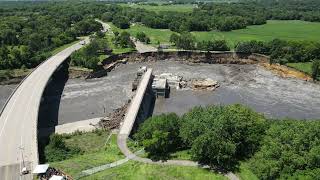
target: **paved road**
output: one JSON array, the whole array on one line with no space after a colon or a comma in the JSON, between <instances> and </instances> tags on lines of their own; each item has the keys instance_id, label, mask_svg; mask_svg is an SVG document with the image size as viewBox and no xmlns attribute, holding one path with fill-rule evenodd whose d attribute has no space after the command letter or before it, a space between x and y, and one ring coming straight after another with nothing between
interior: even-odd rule
<instances>
[{"instance_id":1,"label":"paved road","mask_svg":"<svg viewBox=\"0 0 320 180\"><path fill-rule=\"evenodd\" d=\"M136 50L140 53L152 52L156 52L158 51L157 48L154 47L150 45L145 44L137 40L136 38L132 37L131 38L135 45Z\"/></svg>"},{"instance_id":2,"label":"paved road","mask_svg":"<svg viewBox=\"0 0 320 180\"><path fill-rule=\"evenodd\" d=\"M33 71L20 85L10 99L4 109L0 117L0 145L1 149L0 158L0 179L19 179L19 169L21 169L22 155L22 151L24 160L31 169L38 164L37 128L38 112L42 94L48 81L53 73L66 58L70 56L72 52L81 48L83 46L79 43L77 43L55 55L50 58ZM90 39L86 39L87 43Z\"/></svg>"},{"instance_id":3,"label":"paved road","mask_svg":"<svg viewBox=\"0 0 320 180\"><path fill-rule=\"evenodd\" d=\"M108 24L98 19L94 20L102 24L104 30L102 31L105 32L112 33L111 26Z\"/></svg>"}]
</instances>

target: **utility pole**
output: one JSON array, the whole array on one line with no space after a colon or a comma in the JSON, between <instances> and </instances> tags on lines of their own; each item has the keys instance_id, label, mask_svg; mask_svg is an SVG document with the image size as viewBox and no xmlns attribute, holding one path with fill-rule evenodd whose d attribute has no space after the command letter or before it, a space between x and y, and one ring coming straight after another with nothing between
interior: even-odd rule
<instances>
[{"instance_id":1,"label":"utility pole","mask_svg":"<svg viewBox=\"0 0 320 180\"><path fill-rule=\"evenodd\" d=\"M20 167L21 175L25 175L23 174L28 173L25 163L24 158L23 151L24 149L21 145L19 148L21 151L22 163L23 167L21 169L21 164L20 162Z\"/></svg>"}]
</instances>

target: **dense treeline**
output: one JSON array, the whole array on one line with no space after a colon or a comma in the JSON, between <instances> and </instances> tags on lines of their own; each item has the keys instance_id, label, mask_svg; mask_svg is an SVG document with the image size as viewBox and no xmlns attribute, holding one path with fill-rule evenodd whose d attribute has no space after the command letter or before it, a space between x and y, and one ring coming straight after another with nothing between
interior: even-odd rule
<instances>
[{"instance_id":1,"label":"dense treeline","mask_svg":"<svg viewBox=\"0 0 320 180\"><path fill-rule=\"evenodd\" d=\"M320 174L320 121L307 121L285 120L283 121L276 121L272 122L270 127L267 131L259 151L249 161L249 165L254 173L261 179L274 179L278 178L285 179L318 179Z\"/></svg>"},{"instance_id":2,"label":"dense treeline","mask_svg":"<svg viewBox=\"0 0 320 180\"><path fill-rule=\"evenodd\" d=\"M156 160L165 160L170 158L170 154L180 150L189 149L193 160L197 161L202 164L207 165L214 169L223 170L236 170L240 161L247 161L251 170L261 179L315 179L319 177L320 167L320 161L319 157L320 151L320 121L278 120L268 120L263 116L246 107L239 105L223 106L196 107L180 117L174 114L165 114L147 119L139 128L134 136L140 144L144 146L149 158Z\"/></svg>"},{"instance_id":3,"label":"dense treeline","mask_svg":"<svg viewBox=\"0 0 320 180\"><path fill-rule=\"evenodd\" d=\"M310 21L320 21L319 8L320 2L316 0L298 1L283 0L279 1L273 0L271 1L264 0L256 2L249 1L234 3L198 3L196 8L191 12L155 12L137 8L124 7L114 4L108 4L104 2L35 2L31 3L19 2L13 2L3 3L0 9L0 69L29 68L34 67L51 55L51 51L55 48L73 41L79 36L88 35L101 29L101 25L93 20L96 18L100 18L105 21L111 21L117 26L123 29L129 28L131 23L141 23L149 27L156 28L167 28L177 32L181 33L181 37L188 37L182 34L189 31L206 31L215 29L223 31L244 28L249 25L266 23L267 19L298 19ZM192 36L186 39L187 45L183 45L182 38L174 44L182 45L177 48L187 49L216 50L227 50L228 48L224 46L224 42L193 42ZM287 61L305 61L305 56L302 52L300 58L298 54L292 55ZM142 37L147 43L149 38ZM294 49L300 47L294 45ZM291 49L287 51L295 51ZM285 55L289 54L285 51Z\"/></svg>"},{"instance_id":4,"label":"dense treeline","mask_svg":"<svg viewBox=\"0 0 320 180\"><path fill-rule=\"evenodd\" d=\"M109 7L106 13L101 16L106 21L112 21L117 27L125 29L129 27L131 22L132 23L140 22L149 27L154 28L169 29L176 32L193 31L203 31L214 30L227 31L244 28L249 25L256 25L265 24L267 20L275 19L280 20L301 20L319 22L320 20L320 9L319 11L320 2L316 0L299 1L285 0L281 1L271 0L273 1L266 0L262 1L251 1L228 3L199 3L195 9L191 12L151 12L144 9L138 9L116 6Z\"/></svg>"},{"instance_id":5,"label":"dense treeline","mask_svg":"<svg viewBox=\"0 0 320 180\"><path fill-rule=\"evenodd\" d=\"M221 40L205 41L199 41L201 42L196 41L194 36L190 33L186 32L184 32L180 34L173 33L170 37L170 42L174 44L178 49L191 50L213 51L228 51L231 49L230 48L225 40Z\"/></svg>"},{"instance_id":6,"label":"dense treeline","mask_svg":"<svg viewBox=\"0 0 320 180\"><path fill-rule=\"evenodd\" d=\"M88 35L102 29L102 25L94 21L94 15L92 10L96 8L93 3L90 8L81 3L73 5L61 3L23 3L24 2L18 3L9 2L4 8L0 8L0 69L11 69L24 67L29 68L33 68L51 55L51 51L55 48L68 43L75 41L77 36Z\"/></svg>"},{"instance_id":7,"label":"dense treeline","mask_svg":"<svg viewBox=\"0 0 320 180\"><path fill-rule=\"evenodd\" d=\"M316 59L320 59L320 43L316 42L302 41L304 42L296 41L289 41L283 40L275 39L269 42L258 41L254 41L242 42L237 44L235 49L237 52L252 53L258 53L268 55L270 55L271 59L271 63L278 63L283 64L297 62L309 62Z\"/></svg>"}]
</instances>

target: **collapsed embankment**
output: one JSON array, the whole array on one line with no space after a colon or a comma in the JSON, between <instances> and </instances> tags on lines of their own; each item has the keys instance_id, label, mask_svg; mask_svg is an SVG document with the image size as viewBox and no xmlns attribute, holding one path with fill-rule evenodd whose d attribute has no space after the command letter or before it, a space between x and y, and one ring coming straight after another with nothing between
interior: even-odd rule
<instances>
[{"instance_id":1,"label":"collapsed embankment","mask_svg":"<svg viewBox=\"0 0 320 180\"><path fill-rule=\"evenodd\" d=\"M180 61L186 63L197 63L220 64L255 64L259 62L270 62L267 56L256 54L251 54L231 52L207 52L185 51L173 51L171 52L151 52L141 53L133 52L116 55L111 56L102 61L102 68L98 70L91 73L87 77L88 79L93 78L98 78L107 75L107 72L111 71L115 66L120 63L133 62L146 62L167 60L170 61Z\"/></svg>"},{"instance_id":2,"label":"collapsed embankment","mask_svg":"<svg viewBox=\"0 0 320 180\"><path fill-rule=\"evenodd\" d=\"M120 63L133 62L147 62L168 60L169 61L179 61L185 63L189 63L194 64L198 63L219 64L261 64L265 68L282 77L292 77L305 80L311 80L310 76L302 72L286 66L275 64L270 65L270 57L265 55L255 53L251 54L232 52L207 52L185 51L173 51L171 52L153 52L139 53L133 52L110 56L103 61L100 70L90 73L87 77L88 79L93 78L98 78L104 76L115 67Z\"/></svg>"},{"instance_id":3,"label":"collapsed embankment","mask_svg":"<svg viewBox=\"0 0 320 180\"><path fill-rule=\"evenodd\" d=\"M158 52L136 53L128 53L117 55L112 56L106 59L102 62L103 66L107 65L118 60L125 60L131 62L142 62L151 61L166 60L183 61L193 63L199 63L222 64L251 64L255 63L261 59L259 58L251 58L251 54L238 53L232 52L202 52L182 51L176 51L172 52Z\"/></svg>"}]
</instances>

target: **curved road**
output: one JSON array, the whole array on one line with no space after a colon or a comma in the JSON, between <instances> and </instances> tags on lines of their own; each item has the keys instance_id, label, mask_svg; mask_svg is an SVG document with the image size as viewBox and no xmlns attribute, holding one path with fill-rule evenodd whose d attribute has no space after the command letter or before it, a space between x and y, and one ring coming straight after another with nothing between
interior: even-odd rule
<instances>
[{"instance_id":1,"label":"curved road","mask_svg":"<svg viewBox=\"0 0 320 180\"><path fill-rule=\"evenodd\" d=\"M76 43L48 59L34 70L29 76L25 78L23 82L20 84L7 102L0 117L0 145L1 149L0 158L0 179L29 179L30 176L21 176L19 175L21 168L25 165L22 165L23 159L27 167L31 169L38 164L38 159L37 126L39 105L40 105L42 94L51 76L54 72L71 54L73 52L83 47L80 43ZM88 38L84 41L89 42Z\"/></svg>"}]
</instances>

